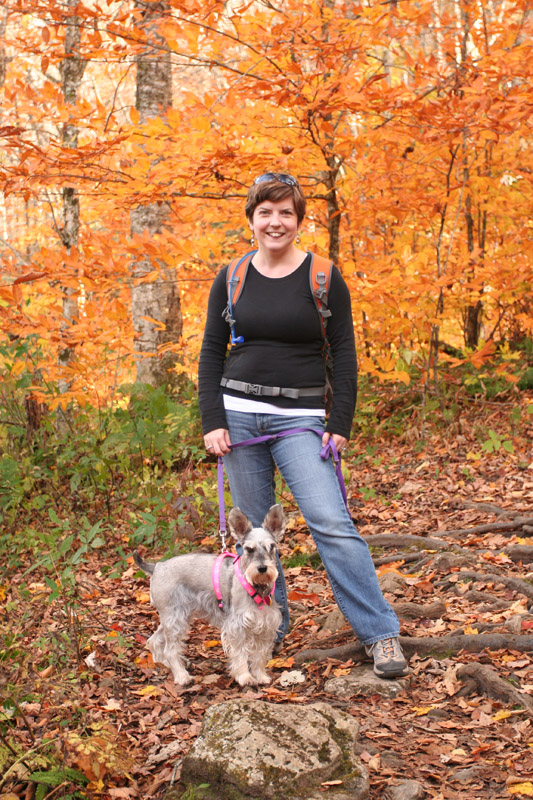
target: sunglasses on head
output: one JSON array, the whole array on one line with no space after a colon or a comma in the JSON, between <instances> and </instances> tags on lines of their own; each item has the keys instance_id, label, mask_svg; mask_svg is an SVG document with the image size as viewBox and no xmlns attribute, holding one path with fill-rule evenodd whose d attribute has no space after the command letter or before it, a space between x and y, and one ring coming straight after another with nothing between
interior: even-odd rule
<instances>
[{"instance_id":1,"label":"sunglasses on head","mask_svg":"<svg viewBox=\"0 0 533 800\"><path fill-rule=\"evenodd\" d=\"M291 186L295 186L299 184L296 179L290 175L282 173L267 172L258 177L254 180L254 184L270 181L277 180L285 184Z\"/></svg>"}]
</instances>

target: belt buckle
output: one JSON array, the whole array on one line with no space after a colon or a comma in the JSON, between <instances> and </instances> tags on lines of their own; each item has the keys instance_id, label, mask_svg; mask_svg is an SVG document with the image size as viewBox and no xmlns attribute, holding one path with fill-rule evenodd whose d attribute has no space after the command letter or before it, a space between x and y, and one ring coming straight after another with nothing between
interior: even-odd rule
<instances>
[{"instance_id":1,"label":"belt buckle","mask_svg":"<svg viewBox=\"0 0 533 800\"><path fill-rule=\"evenodd\" d=\"M248 383L247 386L246 390L246 394L261 395L261 386L258 384L252 384Z\"/></svg>"}]
</instances>

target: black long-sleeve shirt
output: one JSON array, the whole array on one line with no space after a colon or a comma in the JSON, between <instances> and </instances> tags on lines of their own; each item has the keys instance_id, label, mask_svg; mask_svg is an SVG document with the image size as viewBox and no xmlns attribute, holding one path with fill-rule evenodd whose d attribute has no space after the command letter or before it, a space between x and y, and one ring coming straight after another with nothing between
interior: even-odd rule
<instances>
[{"instance_id":1,"label":"black long-sleeve shirt","mask_svg":"<svg viewBox=\"0 0 533 800\"><path fill-rule=\"evenodd\" d=\"M199 400L204 434L227 425L222 394L251 398L243 393L220 386L221 377L260 385L294 388L309 388L325 384L324 342L319 317L311 291L309 278L310 260L309 254L299 267L286 277L270 278L262 275L250 264L244 285L234 310L235 334L244 338L243 342L235 345L227 352L230 330L223 314L227 306L226 267L221 270L213 282L209 298L207 317L199 365ZM326 427L327 431L349 438L357 395L357 366L349 291L338 269L333 267L328 294L328 306L332 314L328 320L327 331L334 367L334 383L333 404ZM324 400L319 395L295 400L283 397L262 397L257 399L284 408L311 408L324 409Z\"/></svg>"}]
</instances>

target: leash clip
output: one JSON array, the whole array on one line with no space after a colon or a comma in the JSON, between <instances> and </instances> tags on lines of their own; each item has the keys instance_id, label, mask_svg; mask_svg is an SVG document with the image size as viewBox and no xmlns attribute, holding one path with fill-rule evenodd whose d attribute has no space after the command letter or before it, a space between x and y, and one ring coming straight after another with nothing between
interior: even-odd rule
<instances>
[{"instance_id":1,"label":"leash clip","mask_svg":"<svg viewBox=\"0 0 533 800\"><path fill-rule=\"evenodd\" d=\"M221 541L221 547L223 552L226 551L226 534L225 530L219 529L219 533Z\"/></svg>"}]
</instances>

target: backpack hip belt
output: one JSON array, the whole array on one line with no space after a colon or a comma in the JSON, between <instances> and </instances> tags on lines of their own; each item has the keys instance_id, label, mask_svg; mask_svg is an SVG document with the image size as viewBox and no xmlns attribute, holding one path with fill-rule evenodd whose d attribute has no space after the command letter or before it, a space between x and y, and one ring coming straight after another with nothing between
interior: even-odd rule
<instances>
[{"instance_id":1,"label":"backpack hip belt","mask_svg":"<svg viewBox=\"0 0 533 800\"><path fill-rule=\"evenodd\" d=\"M265 386L258 384L254 384L230 379L222 378L220 382L221 386L238 391L243 392L248 395L272 397L285 397L291 399L298 399L301 397L324 396L326 391L327 386L304 388L292 388Z\"/></svg>"}]
</instances>

